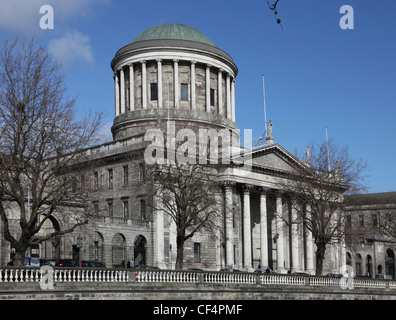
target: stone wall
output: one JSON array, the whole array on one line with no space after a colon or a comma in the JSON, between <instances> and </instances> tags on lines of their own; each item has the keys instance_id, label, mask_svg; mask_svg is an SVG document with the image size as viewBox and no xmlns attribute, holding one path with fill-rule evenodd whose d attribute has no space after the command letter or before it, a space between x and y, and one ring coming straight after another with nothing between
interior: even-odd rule
<instances>
[{"instance_id":1,"label":"stone wall","mask_svg":"<svg viewBox=\"0 0 396 320\"><path fill-rule=\"evenodd\" d=\"M350 290L337 287L298 287L274 285L270 286L234 284L214 284L160 283L145 283L124 282L120 283L56 283L54 289L41 290L38 283L0 283L0 299L35 300L39 299L54 300L230 300L345 300L396 300L396 291L392 289L379 289L357 288Z\"/></svg>"}]
</instances>

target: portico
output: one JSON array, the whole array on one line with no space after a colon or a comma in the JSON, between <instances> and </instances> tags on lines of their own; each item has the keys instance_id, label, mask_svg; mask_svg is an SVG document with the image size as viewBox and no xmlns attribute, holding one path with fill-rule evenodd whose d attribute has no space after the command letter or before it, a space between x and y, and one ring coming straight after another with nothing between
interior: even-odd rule
<instances>
[{"instance_id":1,"label":"portico","mask_svg":"<svg viewBox=\"0 0 396 320\"><path fill-rule=\"evenodd\" d=\"M225 245L226 265L250 271L256 270L260 264L261 269L269 268L280 273L286 273L289 269L293 272L302 271L312 273L314 269L313 264L313 250L312 235L308 230L303 234L304 225L295 223L296 214L289 197L278 190L266 187L242 184L237 184L230 188L230 182L226 182L224 186L225 212ZM241 202L240 206L232 200L235 195ZM235 245L241 253L235 255ZM236 217L240 214L238 222Z\"/></svg>"},{"instance_id":2,"label":"portico","mask_svg":"<svg viewBox=\"0 0 396 320\"><path fill-rule=\"evenodd\" d=\"M297 211L304 212L309 215L310 207L303 208L293 199L293 195L283 192L279 186L279 170L287 170L296 159L277 144L267 144L255 150L252 156L252 170L243 172L241 168L228 171L227 179L223 184L225 228L225 261L228 266L235 265L235 267L250 271L257 269L259 265L263 269L269 268L280 273L285 273L289 270L293 272L301 272L314 273L314 245L311 233L297 215ZM263 168L262 163L266 163L267 167Z\"/></svg>"}]
</instances>

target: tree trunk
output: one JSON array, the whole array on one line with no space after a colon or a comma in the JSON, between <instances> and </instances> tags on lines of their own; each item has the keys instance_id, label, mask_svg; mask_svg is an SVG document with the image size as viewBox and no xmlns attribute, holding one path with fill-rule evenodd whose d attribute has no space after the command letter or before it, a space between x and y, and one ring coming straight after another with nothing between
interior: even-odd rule
<instances>
[{"instance_id":1,"label":"tree trunk","mask_svg":"<svg viewBox=\"0 0 396 320\"><path fill-rule=\"evenodd\" d=\"M183 269L184 251L184 240L182 237L178 236L177 237L177 251L176 264L175 269L177 270L181 270Z\"/></svg>"},{"instance_id":2,"label":"tree trunk","mask_svg":"<svg viewBox=\"0 0 396 320\"><path fill-rule=\"evenodd\" d=\"M326 244L319 243L318 245L317 243L316 261L316 270L315 275L322 275L323 267L323 262L325 257L326 245Z\"/></svg>"},{"instance_id":3,"label":"tree trunk","mask_svg":"<svg viewBox=\"0 0 396 320\"><path fill-rule=\"evenodd\" d=\"M17 248L15 254L13 261L13 266L23 266L23 262L25 255L26 249L28 248L24 248L20 247L21 248Z\"/></svg>"}]
</instances>

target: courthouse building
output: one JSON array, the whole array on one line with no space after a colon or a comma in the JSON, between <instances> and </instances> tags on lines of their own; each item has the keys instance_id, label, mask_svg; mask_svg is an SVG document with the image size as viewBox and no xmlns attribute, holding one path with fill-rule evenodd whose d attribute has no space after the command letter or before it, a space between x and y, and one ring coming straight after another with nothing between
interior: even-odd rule
<instances>
[{"instance_id":1,"label":"courthouse building","mask_svg":"<svg viewBox=\"0 0 396 320\"><path fill-rule=\"evenodd\" d=\"M71 234L49 240L32 249L32 254L51 259L81 257L85 259L104 261L108 267L119 266L130 258L135 258L135 263L165 268L174 268L176 259L176 244L175 227L167 213L152 209L152 181L148 179L149 165L145 162L144 153L148 143L144 138L147 130L173 123L176 131L182 128L212 130L211 132L228 132L232 141L238 141L240 136L237 126L235 97L238 69L232 58L205 35L193 28L179 24L161 24L143 31L130 43L117 51L110 65L114 73L115 118L112 128L113 141L87 150L95 165L90 174L84 176L84 182L92 188L90 199L98 217L85 228ZM291 199L279 189L279 179L287 179L288 173L304 169L307 164L299 160L275 141L276 123L274 133L270 130L263 144L250 150L245 159L250 159L249 165L241 164L241 156L231 157L230 163L219 166L217 170L219 189L213 191L218 200L218 209L223 218L222 229L218 234L199 232L185 243L185 267L215 270L233 265L240 270L254 270L260 265L284 273L290 268L294 271L314 272L316 249L310 233L302 227L292 227L279 217L283 215L286 219L292 215ZM327 251L332 258L325 261L324 272L338 272L339 267L345 263L346 255L343 249L330 247ZM7 262L13 251L7 242L2 238L2 263ZM59 228L59 220L46 228ZM82 249L78 245L77 238L82 238Z\"/></svg>"},{"instance_id":2,"label":"courthouse building","mask_svg":"<svg viewBox=\"0 0 396 320\"><path fill-rule=\"evenodd\" d=\"M374 193L345 196L345 214L347 222L346 243L347 243L346 262L355 270L355 274L365 274L371 277L382 274L390 275L396 280L395 256L396 242L394 237L396 234L395 228L396 218L396 192L386 192L382 193Z\"/></svg>"}]
</instances>

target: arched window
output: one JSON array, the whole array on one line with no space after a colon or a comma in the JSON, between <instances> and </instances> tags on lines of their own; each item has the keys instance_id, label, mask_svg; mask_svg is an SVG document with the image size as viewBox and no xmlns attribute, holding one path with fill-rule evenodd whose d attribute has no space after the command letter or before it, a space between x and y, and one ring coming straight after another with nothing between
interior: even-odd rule
<instances>
[{"instance_id":1,"label":"arched window","mask_svg":"<svg viewBox=\"0 0 396 320\"><path fill-rule=\"evenodd\" d=\"M112 242L112 266L115 267L121 267L125 266L126 258L126 241L125 236L119 233L118 233L113 237Z\"/></svg>"},{"instance_id":2,"label":"arched window","mask_svg":"<svg viewBox=\"0 0 396 320\"><path fill-rule=\"evenodd\" d=\"M371 277L373 272L372 271L372 265L373 261L371 255L367 255L366 271L366 274Z\"/></svg>"},{"instance_id":3,"label":"arched window","mask_svg":"<svg viewBox=\"0 0 396 320\"><path fill-rule=\"evenodd\" d=\"M395 275L395 255L393 250L389 248L386 252L387 253L386 257L385 266L385 273L391 275L394 279Z\"/></svg>"},{"instance_id":4,"label":"arched window","mask_svg":"<svg viewBox=\"0 0 396 320\"><path fill-rule=\"evenodd\" d=\"M147 241L145 237L141 235L140 235L135 239L134 246L134 256L135 266L144 265L146 265L146 251Z\"/></svg>"}]
</instances>

